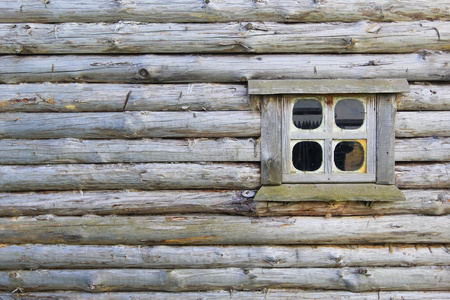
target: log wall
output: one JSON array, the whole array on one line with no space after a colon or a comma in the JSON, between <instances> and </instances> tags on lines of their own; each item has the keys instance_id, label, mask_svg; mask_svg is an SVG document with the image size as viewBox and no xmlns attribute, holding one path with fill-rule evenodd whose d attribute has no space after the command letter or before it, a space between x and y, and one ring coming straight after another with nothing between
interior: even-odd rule
<instances>
[{"instance_id":1,"label":"log wall","mask_svg":"<svg viewBox=\"0 0 450 300\"><path fill-rule=\"evenodd\" d=\"M126 0L65 1L2 0L0 14L0 213L0 299L8 299L330 299L448 299L450 295L449 215L450 211L450 15L447 0L425 1L386 0L378 3L358 0L315 1L185 0L130 1ZM247 79L327 79L406 78L412 91L397 97L395 160L396 183L406 196L406 202L256 202L252 199L260 185L260 151L261 125L259 108L248 100Z\"/></svg>"}]
</instances>

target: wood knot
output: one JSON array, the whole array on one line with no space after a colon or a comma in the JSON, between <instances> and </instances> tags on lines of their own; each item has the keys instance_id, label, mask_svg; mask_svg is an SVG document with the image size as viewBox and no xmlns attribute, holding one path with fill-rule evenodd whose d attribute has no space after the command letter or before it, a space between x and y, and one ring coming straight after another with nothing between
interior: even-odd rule
<instances>
[{"instance_id":1,"label":"wood knot","mask_svg":"<svg viewBox=\"0 0 450 300\"><path fill-rule=\"evenodd\" d=\"M144 79L148 78L150 76L150 72L147 69L143 68L139 70L138 73L139 76Z\"/></svg>"}]
</instances>

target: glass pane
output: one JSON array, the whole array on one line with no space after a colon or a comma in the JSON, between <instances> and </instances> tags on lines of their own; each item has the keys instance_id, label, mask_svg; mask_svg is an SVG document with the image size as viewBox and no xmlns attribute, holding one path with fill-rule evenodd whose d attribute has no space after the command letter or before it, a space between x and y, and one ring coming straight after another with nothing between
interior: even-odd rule
<instances>
[{"instance_id":1,"label":"glass pane","mask_svg":"<svg viewBox=\"0 0 450 300\"><path fill-rule=\"evenodd\" d=\"M337 144L334 151L334 162L337 168L342 171L354 171L359 169L363 166L365 159L365 155L363 146L359 142L353 141L344 141Z\"/></svg>"},{"instance_id":2,"label":"glass pane","mask_svg":"<svg viewBox=\"0 0 450 300\"><path fill-rule=\"evenodd\" d=\"M292 119L295 126L300 129L313 129L317 128L321 125L322 121L322 106L320 102L316 100L299 100L294 104L293 111L293 115Z\"/></svg>"},{"instance_id":3,"label":"glass pane","mask_svg":"<svg viewBox=\"0 0 450 300\"><path fill-rule=\"evenodd\" d=\"M292 161L295 168L302 171L315 171L319 169L322 164L322 148L320 144L316 142L308 141L298 142L293 148L292 155Z\"/></svg>"},{"instance_id":4,"label":"glass pane","mask_svg":"<svg viewBox=\"0 0 450 300\"><path fill-rule=\"evenodd\" d=\"M365 115L363 102L355 99L344 99L346 100L341 100L336 104L335 109L335 122L337 126L343 129L359 129L364 122Z\"/></svg>"}]
</instances>

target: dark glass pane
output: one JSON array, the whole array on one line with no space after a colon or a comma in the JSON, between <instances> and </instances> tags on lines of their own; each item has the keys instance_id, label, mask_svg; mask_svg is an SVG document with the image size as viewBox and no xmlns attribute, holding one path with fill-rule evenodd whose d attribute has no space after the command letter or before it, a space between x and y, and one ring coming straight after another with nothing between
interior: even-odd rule
<instances>
[{"instance_id":1,"label":"dark glass pane","mask_svg":"<svg viewBox=\"0 0 450 300\"><path fill-rule=\"evenodd\" d=\"M307 141L303 141L296 144L293 148L292 155L292 159L294 167L299 170L304 171L313 171L317 170L321 167L322 163L322 148L320 144L316 142Z\"/></svg>"},{"instance_id":2,"label":"dark glass pane","mask_svg":"<svg viewBox=\"0 0 450 300\"><path fill-rule=\"evenodd\" d=\"M319 101L315 100L299 100L294 104L293 111L293 122L296 127L302 129L313 129L317 128L321 125L322 121L322 106Z\"/></svg>"},{"instance_id":3,"label":"dark glass pane","mask_svg":"<svg viewBox=\"0 0 450 300\"><path fill-rule=\"evenodd\" d=\"M364 149L360 142L353 141L344 141L337 144L334 151L334 162L337 168L342 171L354 171L359 169L364 165L365 156Z\"/></svg>"},{"instance_id":4,"label":"dark glass pane","mask_svg":"<svg viewBox=\"0 0 450 300\"><path fill-rule=\"evenodd\" d=\"M365 115L363 102L353 99L344 99L346 100L341 100L336 104L335 109L335 122L337 126L343 129L359 129L364 122Z\"/></svg>"}]
</instances>

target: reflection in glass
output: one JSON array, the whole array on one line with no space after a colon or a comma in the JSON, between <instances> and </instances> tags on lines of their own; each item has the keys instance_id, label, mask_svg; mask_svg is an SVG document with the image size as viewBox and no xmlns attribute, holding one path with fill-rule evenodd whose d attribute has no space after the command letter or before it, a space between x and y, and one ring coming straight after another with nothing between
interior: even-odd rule
<instances>
[{"instance_id":1,"label":"reflection in glass","mask_svg":"<svg viewBox=\"0 0 450 300\"><path fill-rule=\"evenodd\" d=\"M335 109L335 122L337 126L343 129L359 129L364 122L365 115L363 102L355 99L344 99L346 100L341 100L336 104Z\"/></svg>"},{"instance_id":2,"label":"reflection in glass","mask_svg":"<svg viewBox=\"0 0 450 300\"><path fill-rule=\"evenodd\" d=\"M365 156L364 149L360 142L352 141L342 141L336 145L334 152L334 162L337 168L342 171L354 171L359 169L364 165Z\"/></svg>"},{"instance_id":3,"label":"reflection in glass","mask_svg":"<svg viewBox=\"0 0 450 300\"><path fill-rule=\"evenodd\" d=\"M293 115L292 119L295 126L300 129L313 129L317 128L321 125L322 121L322 106L320 102L316 100L299 100L294 104L293 111Z\"/></svg>"},{"instance_id":4,"label":"reflection in glass","mask_svg":"<svg viewBox=\"0 0 450 300\"><path fill-rule=\"evenodd\" d=\"M293 148L292 155L292 161L295 168L302 171L316 171L321 167L322 163L322 148L320 144L316 142L308 141L298 142Z\"/></svg>"}]
</instances>

